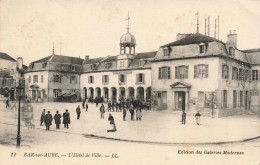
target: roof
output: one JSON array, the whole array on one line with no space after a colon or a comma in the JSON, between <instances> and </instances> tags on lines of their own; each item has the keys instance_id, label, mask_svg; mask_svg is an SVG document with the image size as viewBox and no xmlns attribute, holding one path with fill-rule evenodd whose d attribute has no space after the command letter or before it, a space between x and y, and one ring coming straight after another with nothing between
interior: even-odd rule
<instances>
[{"instance_id":1,"label":"roof","mask_svg":"<svg viewBox=\"0 0 260 165\"><path fill-rule=\"evenodd\" d=\"M260 64L260 51L256 52L248 53L246 53L247 59L251 64Z\"/></svg>"},{"instance_id":2,"label":"roof","mask_svg":"<svg viewBox=\"0 0 260 165\"><path fill-rule=\"evenodd\" d=\"M171 85L170 86L170 87L175 88L190 88L192 85L188 83L184 82L176 82Z\"/></svg>"},{"instance_id":3,"label":"roof","mask_svg":"<svg viewBox=\"0 0 260 165\"><path fill-rule=\"evenodd\" d=\"M77 64L81 65L83 61L84 60L78 57L73 57L61 55L51 55L49 56L48 56L39 60L32 62L33 63L38 63L51 61L50 62L69 63L72 64Z\"/></svg>"},{"instance_id":4,"label":"roof","mask_svg":"<svg viewBox=\"0 0 260 165\"><path fill-rule=\"evenodd\" d=\"M211 42L216 41L224 44L226 44L221 41L212 37L206 36L199 33L195 33L197 34L192 34L186 35L188 36L184 38L167 44L160 47L165 47L178 46L182 45L197 44L204 42Z\"/></svg>"},{"instance_id":5,"label":"roof","mask_svg":"<svg viewBox=\"0 0 260 165\"><path fill-rule=\"evenodd\" d=\"M251 53L260 52L260 48L255 48L257 49L253 49L241 50L246 53Z\"/></svg>"},{"instance_id":6,"label":"roof","mask_svg":"<svg viewBox=\"0 0 260 165\"><path fill-rule=\"evenodd\" d=\"M149 58L154 58L156 55L157 51L152 51L154 52L150 52L138 53L135 57L135 59Z\"/></svg>"},{"instance_id":7,"label":"roof","mask_svg":"<svg viewBox=\"0 0 260 165\"><path fill-rule=\"evenodd\" d=\"M83 64L93 64L101 62L104 58L105 57L100 57L98 58L93 58L83 62L85 63Z\"/></svg>"},{"instance_id":8,"label":"roof","mask_svg":"<svg viewBox=\"0 0 260 165\"><path fill-rule=\"evenodd\" d=\"M5 53L0 52L0 59L11 60L12 61L16 61L16 60L12 58L12 57Z\"/></svg>"}]
</instances>

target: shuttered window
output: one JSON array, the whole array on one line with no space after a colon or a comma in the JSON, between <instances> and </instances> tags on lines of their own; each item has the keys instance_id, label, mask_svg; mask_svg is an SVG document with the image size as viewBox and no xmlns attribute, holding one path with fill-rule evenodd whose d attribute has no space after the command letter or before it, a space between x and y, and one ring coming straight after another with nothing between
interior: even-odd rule
<instances>
[{"instance_id":1,"label":"shuttered window","mask_svg":"<svg viewBox=\"0 0 260 165\"><path fill-rule=\"evenodd\" d=\"M225 64L222 64L222 79L228 79L229 77L229 66Z\"/></svg>"},{"instance_id":2,"label":"shuttered window","mask_svg":"<svg viewBox=\"0 0 260 165\"><path fill-rule=\"evenodd\" d=\"M171 76L170 67L160 67L159 70L159 79L170 79Z\"/></svg>"},{"instance_id":3,"label":"shuttered window","mask_svg":"<svg viewBox=\"0 0 260 165\"><path fill-rule=\"evenodd\" d=\"M208 65L206 64L198 64L200 65L195 65L194 68L194 78L207 78L208 76Z\"/></svg>"},{"instance_id":4,"label":"shuttered window","mask_svg":"<svg viewBox=\"0 0 260 165\"><path fill-rule=\"evenodd\" d=\"M175 69L175 78L178 79L187 79L188 77L188 66L176 66Z\"/></svg>"}]
</instances>

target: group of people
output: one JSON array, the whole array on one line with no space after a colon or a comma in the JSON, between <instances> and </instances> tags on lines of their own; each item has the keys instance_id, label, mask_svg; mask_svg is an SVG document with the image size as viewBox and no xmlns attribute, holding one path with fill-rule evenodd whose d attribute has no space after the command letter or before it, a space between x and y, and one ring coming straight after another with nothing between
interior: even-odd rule
<instances>
[{"instance_id":1,"label":"group of people","mask_svg":"<svg viewBox=\"0 0 260 165\"><path fill-rule=\"evenodd\" d=\"M55 123L56 125L56 129L60 129L61 119L63 116L63 120L64 128L69 128L70 120L70 114L67 109L66 109L62 116L61 115L60 113L59 115L59 111L56 111L56 114L54 116ZM41 124L40 123L41 127L43 123L45 124L47 132L48 131L49 131L52 124L53 118L51 113L50 115L50 111L46 112L48 113L46 114L45 115L46 111L47 110L43 109L40 120Z\"/></svg>"},{"instance_id":2,"label":"group of people","mask_svg":"<svg viewBox=\"0 0 260 165\"><path fill-rule=\"evenodd\" d=\"M195 113L196 124L199 125L200 125L200 117L201 115L198 110L196 114ZM182 114L182 121L181 119L182 124L184 124L185 126L186 122L186 113L183 109Z\"/></svg>"}]
</instances>

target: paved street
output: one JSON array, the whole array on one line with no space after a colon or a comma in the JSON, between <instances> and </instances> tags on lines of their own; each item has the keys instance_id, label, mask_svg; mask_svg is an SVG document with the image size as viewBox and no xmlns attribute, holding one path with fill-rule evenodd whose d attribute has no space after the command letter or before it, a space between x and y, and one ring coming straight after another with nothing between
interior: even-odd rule
<instances>
[{"instance_id":1,"label":"paved street","mask_svg":"<svg viewBox=\"0 0 260 165\"><path fill-rule=\"evenodd\" d=\"M202 125L199 126L195 124L194 116L188 116L186 126L180 124L180 113L167 112L143 111L143 116L142 121L131 121L128 112L127 121L122 121L122 114L119 112L112 112L116 122L118 131L114 133L107 133L106 130L109 126L108 118L108 112L105 113L105 119L100 119L100 113L94 104L89 104L89 112L83 110L80 120L76 119L75 107L80 103L38 103L36 104L31 104L34 110L34 119L35 129L29 129L24 126L21 129L22 140L21 143L22 150L16 153L19 155L14 159L10 159L9 164L16 164L18 161L39 163L39 160L47 161L43 158L27 158L23 156L26 151L34 153L57 152L57 153L67 155L66 157L52 159L51 164L60 164L60 162L72 164L84 164L88 163L103 164L105 160L109 164L171 164L176 161L187 162L194 161L194 164L201 164L203 160L213 164L226 160L243 164L250 161L254 162L260 147L260 138L245 142L241 142L217 144L182 144L185 143L204 143L234 141L238 141L247 138L258 136L259 131L259 117L255 116L236 116L217 119L213 119L202 116ZM6 109L1 103L0 142L0 149L5 151L0 157L5 158L15 151L17 127L17 114L14 110ZM65 107L71 114L71 124L69 129L65 129L62 124L60 129L56 131L54 123L51 127L51 131L45 131L45 126L40 126L40 115L43 108L50 110L52 114L58 109L63 114ZM179 150L189 150L194 151L198 150L205 151L207 150L218 151L228 150L245 152L245 156L216 157L216 155L190 156L188 161L184 155L177 154ZM98 153L110 155L117 152L121 159L109 159L103 158L99 159L93 158L89 159L68 157L69 153ZM131 141L121 141L107 138L117 138ZM145 143L142 141L155 142L159 143ZM204 159L198 160L199 156ZM131 140L138 141L133 143ZM87 136L91 134L96 136ZM166 143L174 143L172 144L164 144Z\"/></svg>"},{"instance_id":2,"label":"paved street","mask_svg":"<svg viewBox=\"0 0 260 165\"><path fill-rule=\"evenodd\" d=\"M259 127L260 123L259 116L236 116L212 119L208 117L201 116L202 125L196 125L194 116L187 116L187 121L186 125L181 125L181 115L179 112L175 113L167 111L142 111L142 121L130 121L130 113L127 114L127 121L122 121L122 112L110 112L114 117L117 128L117 132L109 133L106 130L110 128L108 120L108 112L105 113L105 119L100 119L100 113L98 107L90 103L88 112L82 110L80 121L76 119L76 110L77 105L81 105L81 103L34 103L29 105L33 106L34 114L34 123L36 129L41 129L44 135L53 133L52 131L85 135L83 134L91 135L128 140L168 143L207 143L230 142L238 141L259 136ZM69 110L71 117L70 129L65 129L61 124L61 129L57 130L53 121L50 132L45 132L45 126L40 126L40 115L43 108L50 110L53 117L57 109L62 114L67 109ZM1 106L1 123L17 125L17 114L15 110L6 109L2 103ZM8 127L1 125L2 128L8 129L3 132L3 135L8 132L17 131L12 127ZM22 138L28 134L26 133L22 132ZM33 130L28 130L30 135ZM5 141L5 138L1 137L2 141Z\"/></svg>"}]
</instances>

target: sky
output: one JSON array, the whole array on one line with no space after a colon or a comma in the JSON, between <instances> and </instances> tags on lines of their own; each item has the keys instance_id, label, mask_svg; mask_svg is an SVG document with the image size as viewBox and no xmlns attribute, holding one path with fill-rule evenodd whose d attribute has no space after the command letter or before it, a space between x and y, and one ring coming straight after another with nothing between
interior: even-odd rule
<instances>
[{"instance_id":1,"label":"sky","mask_svg":"<svg viewBox=\"0 0 260 165\"><path fill-rule=\"evenodd\" d=\"M211 33L214 34L214 19L220 16L219 34L221 41L226 42L228 34L230 30L236 30L238 37L238 49L260 48L260 0L173 0L86 0L0 0L0 51L8 54L14 58L23 57L24 64L28 65L31 62L43 58L52 54L53 43L54 41L55 54L59 54L83 58L88 54L90 58L103 57L110 55L118 55L120 49L119 44L120 38L126 31L127 22L126 19L129 11L130 19L130 33L134 35L137 43L136 50L137 53L142 52L157 51L160 46L176 40L176 33L196 33L196 17L195 13L199 11L199 32L205 34L205 18L210 16L211 24Z\"/></svg>"}]
</instances>

